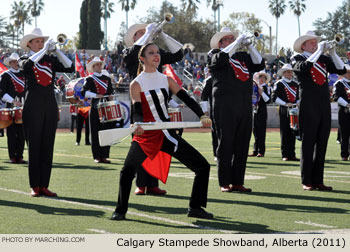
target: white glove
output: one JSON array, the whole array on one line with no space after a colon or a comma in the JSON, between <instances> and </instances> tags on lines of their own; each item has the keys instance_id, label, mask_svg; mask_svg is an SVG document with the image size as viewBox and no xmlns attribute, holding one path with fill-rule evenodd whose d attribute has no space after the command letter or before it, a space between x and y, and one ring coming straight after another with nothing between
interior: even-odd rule
<instances>
[{"instance_id":1,"label":"white glove","mask_svg":"<svg viewBox=\"0 0 350 252\"><path fill-rule=\"evenodd\" d=\"M248 48L249 53L253 63L256 64L260 64L262 60L262 56L260 54L252 44L249 44L247 48Z\"/></svg>"},{"instance_id":2,"label":"white glove","mask_svg":"<svg viewBox=\"0 0 350 252\"><path fill-rule=\"evenodd\" d=\"M327 42L325 41L323 41L318 44L318 48L306 61L313 63L316 63L321 55L322 55L327 48Z\"/></svg>"},{"instance_id":3,"label":"white glove","mask_svg":"<svg viewBox=\"0 0 350 252\"><path fill-rule=\"evenodd\" d=\"M231 57L241 45L243 40L247 39L246 38L246 35L240 35L237 39L222 50L223 52L228 53L230 58L231 58Z\"/></svg>"},{"instance_id":4,"label":"white glove","mask_svg":"<svg viewBox=\"0 0 350 252\"><path fill-rule=\"evenodd\" d=\"M154 33L156 29L157 25L156 23L151 23L146 26L146 31L144 35L137 40L134 44L135 45L142 46L146 44L151 41L152 41L153 37L154 37Z\"/></svg>"},{"instance_id":5,"label":"white glove","mask_svg":"<svg viewBox=\"0 0 350 252\"><path fill-rule=\"evenodd\" d=\"M14 98L7 93L5 93L2 98L2 101L9 103L13 103L14 99Z\"/></svg>"},{"instance_id":6,"label":"white glove","mask_svg":"<svg viewBox=\"0 0 350 252\"><path fill-rule=\"evenodd\" d=\"M66 68L70 68L72 65L72 61L65 55L64 54L61 50L57 49L56 50L55 52L59 60L63 65Z\"/></svg>"},{"instance_id":7,"label":"white glove","mask_svg":"<svg viewBox=\"0 0 350 252\"><path fill-rule=\"evenodd\" d=\"M338 70L342 70L345 66L344 62L341 59L338 55L337 56L335 45L333 48L329 50L330 55L333 61L333 62Z\"/></svg>"},{"instance_id":8,"label":"white glove","mask_svg":"<svg viewBox=\"0 0 350 252\"><path fill-rule=\"evenodd\" d=\"M161 32L161 36L168 48L169 48L170 52L174 54L175 53L179 51L183 46L184 45L177 41L175 39L168 35L163 32Z\"/></svg>"},{"instance_id":9,"label":"white glove","mask_svg":"<svg viewBox=\"0 0 350 252\"><path fill-rule=\"evenodd\" d=\"M29 59L36 64L37 63L38 63L47 52L49 49L50 48L51 50L53 43L54 45L54 43L53 39L49 39L48 42L47 40L43 48L44 49L42 49L31 56L30 55Z\"/></svg>"}]
</instances>

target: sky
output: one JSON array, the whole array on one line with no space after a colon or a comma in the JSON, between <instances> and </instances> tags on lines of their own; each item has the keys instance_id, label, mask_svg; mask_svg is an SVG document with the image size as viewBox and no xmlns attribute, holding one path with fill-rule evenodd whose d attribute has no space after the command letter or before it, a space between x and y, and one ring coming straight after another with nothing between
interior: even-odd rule
<instances>
[{"instance_id":1,"label":"sky","mask_svg":"<svg viewBox=\"0 0 350 252\"><path fill-rule=\"evenodd\" d=\"M76 35L79 29L81 0L44 0L45 5L44 10L37 20L38 26L45 35L56 38L58 34L65 33L70 38ZM263 29L262 33L268 35L270 25L272 29L272 35L275 36L276 32L276 19L270 12L268 8L268 0L223 0L223 7L220 8L220 21L228 20L229 15L233 12L245 12L254 13L255 17L259 18L265 21L260 23ZM318 18L325 19L328 12L332 12L342 5L344 0L306 0L306 11L300 16L301 30L301 34L305 34L309 30L314 30L312 23ZM279 19L278 43L280 47L288 48L292 48L294 42L298 37L297 17L292 13L288 7L283 15ZM121 22L125 21L125 12L121 12L121 5L115 0L114 12L108 22L108 28L107 33L109 38L115 42ZM129 26L137 22L139 18L145 17L147 10L145 6L149 7L153 6L159 8L163 0L138 0L135 9L129 11ZM14 0L0 0L0 17L10 17L11 6ZM206 6L206 0L202 0L198 12L198 17L207 18L214 18L213 12L210 7ZM31 32L34 28L34 19L31 25L25 25L25 34ZM167 0L178 8L181 5L179 0ZM101 22L101 29L103 30L103 22ZM185 43L192 41L181 41Z\"/></svg>"}]
</instances>

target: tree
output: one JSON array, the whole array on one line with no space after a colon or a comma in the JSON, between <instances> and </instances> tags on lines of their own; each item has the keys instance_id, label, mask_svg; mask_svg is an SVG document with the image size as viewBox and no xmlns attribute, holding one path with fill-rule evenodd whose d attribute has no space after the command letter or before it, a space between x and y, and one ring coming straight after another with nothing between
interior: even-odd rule
<instances>
[{"instance_id":1,"label":"tree","mask_svg":"<svg viewBox=\"0 0 350 252\"><path fill-rule=\"evenodd\" d=\"M5 38L7 34L6 30L6 26L5 17L0 16L0 47L4 47L6 46L5 39Z\"/></svg>"},{"instance_id":2,"label":"tree","mask_svg":"<svg viewBox=\"0 0 350 252\"><path fill-rule=\"evenodd\" d=\"M35 27L37 27L37 17L40 16L42 9L43 11L44 5L44 4L42 0L30 0L26 3L28 4L28 9L33 17L35 18Z\"/></svg>"},{"instance_id":3,"label":"tree","mask_svg":"<svg viewBox=\"0 0 350 252\"><path fill-rule=\"evenodd\" d=\"M88 7L87 12L87 42L86 49L91 49L100 50L104 35L102 31L101 30L100 24L101 20L101 12L95 10L100 10L101 4L101 0L89 0L87 4Z\"/></svg>"},{"instance_id":4,"label":"tree","mask_svg":"<svg viewBox=\"0 0 350 252\"><path fill-rule=\"evenodd\" d=\"M133 9L134 9L137 2L137 0L119 0L119 3L123 4L122 5L122 11L125 10L126 14L126 28L128 28L128 13L130 8ZM131 1L131 4L128 3Z\"/></svg>"},{"instance_id":5,"label":"tree","mask_svg":"<svg viewBox=\"0 0 350 252\"><path fill-rule=\"evenodd\" d=\"M87 19L88 13L88 3L87 5L88 0L84 0L82 3L80 11L80 20L78 42L77 48L80 49L86 49L87 47L87 37L88 39L87 31L88 23Z\"/></svg>"},{"instance_id":6,"label":"tree","mask_svg":"<svg viewBox=\"0 0 350 252\"><path fill-rule=\"evenodd\" d=\"M10 19L12 19L15 21L15 25L17 29L17 35L18 37L19 27L21 27L22 31L22 35L24 35L24 27L26 23L29 24L31 24L32 20L29 14L29 12L27 8L27 5L22 1L17 2L19 3L15 2L12 5L12 9L10 12Z\"/></svg>"},{"instance_id":7,"label":"tree","mask_svg":"<svg viewBox=\"0 0 350 252\"><path fill-rule=\"evenodd\" d=\"M281 15L283 15L286 7L285 0L269 0L269 6L268 6L272 15L276 17L276 44L275 53L277 56L278 42L278 20Z\"/></svg>"},{"instance_id":8,"label":"tree","mask_svg":"<svg viewBox=\"0 0 350 252\"><path fill-rule=\"evenodd\" d=\"M338 54L344 57L346 52L350 49L350 44L348 39L346 39L350 37L350 12L349 1L344 1L342 5L337 8L333 13L328 13L328 16L323 20L319 18L312 24L316 29L315 33L332 42L336 34L341 34L344 36L345 40L343 45L340 45L336 47Z\"/></svg>"},{"instance_id":9,"label":"tree","mask_svg":"<svg viewBox=\"0 0 350 252\"><path fill-rule=\"evenodd\" d=\"M104 19L104 43L106 51L108 49L107 42L107 19L111 17L111 13L114 13L113 6L114 8L114 3L110 2L108 1L110 0L103 0L101 4L101 15Z\"/></svg>"},{"instance_id":10,"label":"tree","mask_svg":"<svg viewBox=\"0 0 350 252\"><path fill-rule=\"evenodd\" d=\"M299 38L301 34L300 31L300 21L299 17L301 16L302 12L305 12L306 7L305 3L304 5L305 0L289 0L289 4L290 8L297 17L298 24L298 28L299 36Z\"/></svg>"}]
</instances>

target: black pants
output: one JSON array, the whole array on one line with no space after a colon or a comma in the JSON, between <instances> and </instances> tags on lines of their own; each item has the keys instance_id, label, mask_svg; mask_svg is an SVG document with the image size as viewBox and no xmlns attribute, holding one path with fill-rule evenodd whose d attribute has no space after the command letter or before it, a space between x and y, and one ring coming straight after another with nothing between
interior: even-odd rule
<instances>
[{"instance_id":1,"label":"black pants","mask_svg":"<svg viewBox=\"0 0 350 252\"><path fill-rule=\"evenodd\" d=\"M23 124L16 124L14 123L9 126L8 126L6 130L7 136L8 149L9 157L10 159L15 158L15 159L22 158L23 158L23 153L25 141L24 138Z\"/></svg>"},{"instance_id":2,"label":"black pants","mask_svg":"<svg viewBox=\"0 0 350 252\"><path fill-rule=\"evenodd\" d=\"M266 135L267 115L267 110L266 106L259 106L257 113L254 113L254 123L253 132L255 140L253 150L254 155L259 154L265 155L266 144L265 146Z\"/></svg>"},{"instance_id":3,"label":"black pants","mask_svg":"<svg viewBox=\"0 0 350 252\"><path fill-rule=\"evenodd\" d=\"M311 99L305 102L301 101L299 120L302 139L301 150L301 172L302 184L323 184L324 166L325 158L327 147L327 145L331 127L331 114L330 105L328 101L318 105L314 100Z\"/></svg>"},{"instance_id":4,"label":"black pants","mask_svg":"<svg viewBox=\"0 0 350 252\"><path fill-rule=\"evenodd\" d=\"M252 114L251 95L241 96L233 98L230 96L215 95L214 92L213 100L214 122L216 127L216 131L218 139L217 157L219 186L236 185L243 185L250 140L252 129ZM236 103L232 104L233 99Z\"/></svg>"},{"instance_id":5,"label":"black pants","mask_svg":"<svg viewBox=\"0 0 350 252\"><path fill-rule=\"evenodd\" d=\"M72 113L71 118L71 124L70 128L71 132L74 132L74 124L77 120L77 115L73 115Z\"/></svg>"},{"instance_id":6,"label":"black pants","mask_svg":"<svg viewBox=\"0 0 350 252\"><path fill-rule=\"evenodd\" d=\"M180 137L177 137L178 143L178 148L176 152L174 152L174 146L170 141L165 138L161 150L173 156L195 173L195 176L189 205L191 208L206 207L209 178L210 166L204 157L193 147ZM141 168L141 164L146 158L146 156L137 142L132 142L131 146L120 175L118 201L116 209L116 213L125 214L128 209L128 203L133 179L135 176L137 170Z\"/></svg>"},{"instance_id":7,"label":"black pants","mask_svg":"<svg viewBox=\"0 0 350 252\"><path fill-rule=\"evenodd\" d=\"M100 130L110 129L113 128L113 122L102 123L100 122L97 109L92 106L91 107L89 114L90 125L91 141L91 146L93 157L94 159L98 159L107 158L109 157L110 147L111 146L107 146L101 147L99 143L98 132Z\"/></svg>"},{"instance_id":8,"label":"black pants","mask_svg":"<svg viewBox=\"0 0 350 252\"><path fill-rule=\"evenodd\" d=\"M89 136L90 132L89 127L89 117L86 118L80 114L78 114L77 117L77 125L76 142L79 143L80 143L81 138L81 134L83 126L85 121L85 144L89 144L90 143Z\"/></svg>"},{"instance_id":9,"label":"black pants","mask_svg":"<svg viewBox=\"0 0 350 252\"><path fill-rule=\"evenodd\" d=\"M338 116L339 120L337 121L339 121L341 140L341 157L349 157L349 147L350 127L350 113L345 113L344 108L339 108Z\"/></svg>"},{"instance_id":10,"label":"black pants","mask_svg":"<svg viewBox=\"0 0 350 252\"><path fill-rule=\"evenodd\" d=\"M287 107L280 106L279 112L280 126L281 146L282 158L293 158L296 156L295 153L295 145L296 139L290 126L290 119Z\"/></svg>"},{"instance_id":11,"label":"black pants","mask_svg":"<svg viewBox=\"0 0 350 252\"><path fill-rule=\"evenodd\" d=\"M53 152L58 119L58 107L53 93L29 93L25 102L23 110L23 124L25 136L28 145L29 159L29 181L31 187L48 187L49 185L52 167Z\"/></svg>"}]
</instances>

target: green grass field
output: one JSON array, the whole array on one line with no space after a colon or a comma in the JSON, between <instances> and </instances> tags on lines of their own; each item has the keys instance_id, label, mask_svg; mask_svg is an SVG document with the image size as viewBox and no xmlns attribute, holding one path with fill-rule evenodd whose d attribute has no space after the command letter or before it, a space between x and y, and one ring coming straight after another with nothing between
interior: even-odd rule
<instances>
[{"instance_id":1,"label":"green grass field","mask_svg":"<svg viewBox=\"0 0 350 252\"><path fill-rule=\"evenodd\" d=\"M281 160L279 132L267 132L267 150L264 158L248 158L245 185L253 189L253 193L248 194L238 193L221 193L217 181L217 171L211 149L211 137L209 133L184 133L184 138L198 149L211 164L211 172L207 210L214 213L215 220L204 220L187 217L186 213L192 186L193 173L174 159L172 163L167 184L160 187L168 191L166 196L138 196L131 194L127 221L117 222L109 220L115 206L117 198L119 175L125 157L130 145L130 138L111 148L111 164L95 164L92 158L90 146L75 146L75 135L68 133L57 133L50 189L60 194L58 199L41 198L30 198L27 165L9 164L7 149L6 137L0 139L0 234L30 234L75 233L79 234L114 233L154 233L158 234L187 233L254 233L311 232L350 233L350 162L340 161L340 147L335 141L336 133L332 131L328 146L325 174L325 184L333 186L335 190L331 192L313 191L303 191L301 185L299 162L285 162ZM300 142L297 142L297 156L299 157ZM25 160L27 160L27 150L25 150ZM132 192L136 188L133 184Z\"/></svg>"}]
</instances>

